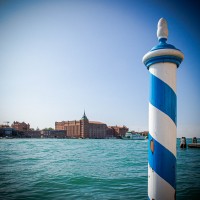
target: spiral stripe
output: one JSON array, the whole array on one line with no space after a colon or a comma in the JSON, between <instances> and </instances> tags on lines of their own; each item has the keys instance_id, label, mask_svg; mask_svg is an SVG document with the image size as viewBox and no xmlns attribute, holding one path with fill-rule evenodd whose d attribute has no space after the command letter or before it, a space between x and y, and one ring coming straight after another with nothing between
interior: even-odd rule
<instances>
[{"instance_id":1,"label":"spiral stripe","mask_svg":"<svg viewBox=\"0 0 200 200\"><path fill-rule=\"evenodd\" d=\"M172 88L176 94L176 77L177 67L173 64L175 63L167 63L167 68L166 65L165 67L166 63L159 63L159 70L158 67L156 65L152 65L149 70L151 74L152 74L160 79Z\"/></svg>"},{"instance_id":2,"label":"spiral stripe","mask_svg":"<svg viewBox=\"0 0 200 200\"><path fill-rule=\"evenodd\" d=\"M170 151L176 158L176 140L173 138L176 138L176 131L177 127L176 126L169 116L159 110L150 103L149 104L149 131L151 135L155 140L159 141L159 143Z\"/></svg>"},{"instance_id":3,"label":"spiral stripe","mask_svg":"<svg viewBox=\"0 0 200 200\"><path fill-rule=\"evenodd\" d=\"M149 164L154 171L167 182L175 189L176 185L176 181L175 177L176 171L176 157L167 149L158 142L149 134L148 151ZM153 154L150 148L150 143L152 139L154 142L154 152ZM160 160L159 161L159 162L156 161Z\"/></svg>"},{"instance_id":4,"label":"spiral stripe","mask_svg":"<svg viewBox=\"0 0 200 200\"><path fill-rule=\"evenodd\" d=\"M155 76L150 73L150 86L151 84L150 91L150 103L158 109L168 115L174 122L176 125L176 95L174 91L164 82Z\"/></svg>"},{"instance_id":5,"label":"spiral stripe","mask_svg":"<svg viewBox=\"0 0 200 200\"><path fill-rule=\"evenodd\" d=\"M154 185L154 180L157 184L156 187L150 188L152 187L148 187L148 199L151 200L153 199L170 200L168 199L173 200L175 195L175 189L157 174L153 172L155 171L148 165L148 173L149 177L148 182L149 185Z\"/></svg>"},{"instance_id":6,"label":"spiral stripe","mask_svg":"<svg viewBox=\"0 0 200 200\"><path fill-rule=\"evenodd\" d=\"M173 199L175 194L176 188L176 140L173 139L176 138L176 122L177 124L176 115L176 104L177 100L176 93L176 66L172 63L161 63L157 64L157 63L149 68L150 76L150 84L149 107L149 130L148 153L148 177L149 175L148 184L148 199ZM153 141L153 150L152 152L151 145L151 141Z\"/></svg>"}]
</instances>

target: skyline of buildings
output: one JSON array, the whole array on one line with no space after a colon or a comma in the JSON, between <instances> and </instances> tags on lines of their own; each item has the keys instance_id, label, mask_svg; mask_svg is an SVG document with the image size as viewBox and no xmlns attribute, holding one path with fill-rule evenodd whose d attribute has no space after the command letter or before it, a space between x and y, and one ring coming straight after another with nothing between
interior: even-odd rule
<instances>
[{"instance_id":1,"label":"skyline of buildings","mask_svg":"<svg viewBox=\"0 0 200 200\"><path fill-rule=\"evenodd\" d=\"M59 122L55 122L55 130L66 130L68 137L81 138L93 138L100 139L110 137L121 137L125 136L125 134L129 129L125 126L107 126L107 124L101 122L95 121L89 121L84 110L84 113L81 119L80 120L66 121Z\"/></svg>"},{"instance_id":2,"label":"skyline of buildings","mask_svg":"<svg viewBox=\"0 0 200 200\"><path fill-rule=\"evenodd\" d=\"M84 111L83 117L79 120L78 120L55 122L55 129L51 128L47 128L40 130L38 127L35 131L32 127L31 129L30 123L21 122L15 121L9 127L8 123L3 125L0 125L1 132L1 136L8 135L8 136L13 134L19 137L38 138L87 138L94 139L117 138L121 138L125 136L126 132L130 131L129 130L125 125L121 126L116 125L114 126L109 126L105 123L97 121L89 121ZM139 132L142 134L147 136L148 132L148 131ZM135 133L137 132L133 131L131 132Z\"/></svg>"}]
</instances>

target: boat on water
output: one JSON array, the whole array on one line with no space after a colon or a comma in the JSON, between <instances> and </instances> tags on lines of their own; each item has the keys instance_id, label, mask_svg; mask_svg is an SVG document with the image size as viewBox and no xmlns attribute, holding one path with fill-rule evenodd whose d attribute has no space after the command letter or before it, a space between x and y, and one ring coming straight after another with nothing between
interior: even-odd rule
<instances>
[{"instance_id":1,"label":"boat on water","mask_svg":"<svg viewBox=\"0 0 200 200\"><path fill-rule=\"evenodd\" d=\"M138 133L127 132L123 138L122 136L122 139L127 140L143 140L147 139L147 137L142 135Z\"/></svg>"},{"instance_id":2,"label":"boat on water","mask_svg":"<svg viewBox=\"0 0 200 200\"><path fill-rule=\"evenodd\" d=\"M187 147L192 148L200 148L200 143L192 143L187 145L189 146Z\"/></svg>"},{"instance_id":3,"label":"boat on water","mask_svg":"<svg viewBox=\"0 0 200 200\"><path fill-rule=\"evenodd\" d=\"M195 137L193 137L192 141L193 142L187 145L186 143L186 139L187 138L183 137L182 136L180 144L180 148L187 148L187 146L190 148L200 148L200 143L198 143L198 139Z\"/></svg>"},{"instance_id":4,"label":"boat on water","mask_svg":"<svg viewBox=\"0 0 200 200\"><path fill-rule=\"evenodd\" d=\"M188 144L188 147L191 148L200 148L200 143L198 143L198 141L196 137L193 137L192 142L191 144Z\"/></svg>"}]
</instances>

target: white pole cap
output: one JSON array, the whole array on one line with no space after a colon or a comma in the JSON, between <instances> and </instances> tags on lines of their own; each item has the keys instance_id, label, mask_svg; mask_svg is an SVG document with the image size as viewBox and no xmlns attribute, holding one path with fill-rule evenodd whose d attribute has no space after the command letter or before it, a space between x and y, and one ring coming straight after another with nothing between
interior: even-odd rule
<instances>
[{"instance_id":1,"label":"white pole cap","mask_svg":"<svg viewBox=\"0 0 200 200\"><path fill-rule=\"evenodd\" d=\"M161 38L165 38L167 41L168 35L168 30L167 21L163 18L162 18L158 21L157 30L157 36L159 41Z\"/></svg>"}]
</instances>

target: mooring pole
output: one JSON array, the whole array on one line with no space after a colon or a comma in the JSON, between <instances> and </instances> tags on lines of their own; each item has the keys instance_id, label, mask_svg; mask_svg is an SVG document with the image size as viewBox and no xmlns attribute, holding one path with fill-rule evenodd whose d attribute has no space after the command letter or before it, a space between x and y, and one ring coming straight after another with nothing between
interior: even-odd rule
<instances>
[{"instance_id":1,"label":"mooring pole","mask_svg":"<svg viewBox=\"0 0 200 200\"><path fill-rule=\"evenodd\" d=\"M168 31L166 19L161 18L158 23L157 34L159 44L151 49L143 58L143 62L149 71L150 73L150 85L149 108L149 125L148 148L148 198L151 200L155 200L176 199L176 153L177 123L177 107L176 84L176 71L184 57L183 53L172 45L166 43L168 36Z\"/></svg>"}]
</instances>

